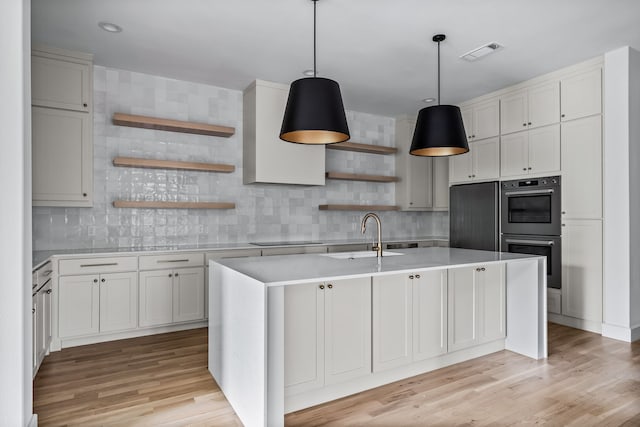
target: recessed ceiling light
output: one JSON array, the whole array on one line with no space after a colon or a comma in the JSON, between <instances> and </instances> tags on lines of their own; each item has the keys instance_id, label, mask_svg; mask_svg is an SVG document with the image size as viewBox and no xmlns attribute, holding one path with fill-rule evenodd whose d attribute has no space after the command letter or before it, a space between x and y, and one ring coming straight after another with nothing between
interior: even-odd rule
<instances>
[{"instance_id":1,"label":"recessed ceiling light","mask_svg":"<svg viewBox=\"0 0 640 427\"><path fill-rule=\"evenodd\" d=\"M428 98L426 98L422 100L422 102L427 103L431 103L435 101L437 99L430 97Z\"/></svg>"},{"instance_id":2,"label":"recessed ceiling light","mask_svg":"<svg viewBox=\"0 0 640 427\"><path fill-rule=\"evenodd\" d=\"M468 61L474 61L478 59L505 47L496 42L491 42L479 47L472 50L460 56L460 58L464 59Z\"/></svg>"},{"instance_id":3,"label":"recessed ceiling light","mask_svg":"<svg viewBox=\"0 0 640 427\"><path fill-rule=\"evenodd\" d=\"M108 22L100 22L99 21L98 26L105 31L113 33L117 33L122 32L122 28L119 26L115 24Z\"/></svg>"}]
</instances>

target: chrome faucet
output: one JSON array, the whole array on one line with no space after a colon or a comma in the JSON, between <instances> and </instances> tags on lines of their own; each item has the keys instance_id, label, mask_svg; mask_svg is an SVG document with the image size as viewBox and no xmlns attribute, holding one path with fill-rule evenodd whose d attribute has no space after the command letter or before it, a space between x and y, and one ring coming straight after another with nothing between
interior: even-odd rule
<instances>
[{"instance_id":1,"label":"chrome faucet","mask_svg":"<svg viewBox=\"0 0 640 427\"><path fill-rule=\"evenodd\" d=\"M361 230L364 235L366 228L366 223L369 218L374 218L377 224L377 240L378 238L377 246L372 247L377 253L377 257L379 261L383 255L381 235L381 221L379 217L374 213L367 213L363 218L361 225Z\"/></svg>"}]
</instances>

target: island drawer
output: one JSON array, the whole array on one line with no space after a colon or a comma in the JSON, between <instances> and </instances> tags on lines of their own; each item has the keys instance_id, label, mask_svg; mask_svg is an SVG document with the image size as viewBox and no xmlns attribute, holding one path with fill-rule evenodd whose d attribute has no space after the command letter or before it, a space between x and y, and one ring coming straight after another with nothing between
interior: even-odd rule
<instances>
[{"instance_id":1,"label":"island drawer","mask_svg":"<svg viewBox=\"0 0 640 427\"><path fill-rule=\"evenodd\" d=\"M139 266L140 270L145 270L166 269L186 267L196 267L204 265L204 253L173 253L175 254L153 255L144 255L139 257Z\"/></svg>"},{"instance_id":2,"label":"island drawer","mask_svg":"<svg viewBox=\"0 0 640 427\"><path fill-rule=\"evenodd\" d=\"M214 260L218 259L229 258L252 257L261 256L261 249L236 249L234 250L223 250L210 252L206 253L206 261L207 267L210 260Z\"/></svg>"},{"instance_id":3,"label":"island drawer","mask_svg":"<svg viewBox=\"0 0 640 427\"><path fill-rule=\"evenodd\" d=\"M35 273L36 276L34 284L36 284L38 288L45 284L49 280L50 280L53 272L52 267L52 263L49 261L40 267Z\"/></svg>"},{"instance_id":4,"label":"island drawer","mask_svg":"<svg viewBox=\"0 0 640 427\"><path fill-rule=\"evenodd\" d=\"M137 270L137 256L122 256L124 257L92 258L64 259L59 261L59 275L95 274L117 272L128 272Z\"/></svg>"}]
</instances>

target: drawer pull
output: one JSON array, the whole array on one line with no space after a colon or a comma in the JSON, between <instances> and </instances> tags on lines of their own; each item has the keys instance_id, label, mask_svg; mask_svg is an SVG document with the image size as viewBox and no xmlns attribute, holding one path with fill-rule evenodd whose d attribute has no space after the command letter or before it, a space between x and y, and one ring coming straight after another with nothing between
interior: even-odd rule
<instances>
[{"instance_id":1,"label":"drawer pull","mask_svg":"<svg viewBox=\"0 0 640 427\"><path fill-rule=\"evenodd\" d=\"M416 279L420 279L421 276L418 274L416 274L415 277Z\"/></svg>"},{"instance_id":2,"label":"drawer pull","mask_svg":"<svg viewBox=\"0 0 640 427\"><path fill-rule=\"evenodd\" d=\"M190 260L188 259L177 259L173 260L157 260L157 263L170 263L183 262L187 262Z\"/></svg>"},{"instance_id":3,"label":"drawer pull","mask_svg":"<svg viewBox=\"0 0 640 427\"><path fill-rule=\"evenodd\" d=\"M43 274L46 276L50 276L52 272L52 270L46 270L48 271L44 271Z\"/></svg>"},{"instance_id":4,"label":"drawer pull","mask_svg":"<svg viewBox=\"0 0 640 427\"><path fill-rule=\"evenodd\" d=\"M50 290L49 288L46 292L46 294L51 294L52 292L51 288Z\"/></svg>"},{"instance_id":5,"label":"drawer pull","mask_svg":"<svg viewBox=\"0 0 640 427\"><path fill-rule=\"evenodd\" d=\"M94 267L114 266L116 266L118 265L118 263L97 263L95 264L81 264L80 266L81 268Z\"/></svg>"}]
</instances>

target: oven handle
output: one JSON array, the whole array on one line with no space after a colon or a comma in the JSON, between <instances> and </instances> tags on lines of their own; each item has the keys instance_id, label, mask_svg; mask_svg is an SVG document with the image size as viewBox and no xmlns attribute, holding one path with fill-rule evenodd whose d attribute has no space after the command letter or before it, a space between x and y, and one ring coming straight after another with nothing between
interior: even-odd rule
<instances>
[{"instance_id":1,"label":"oven handle","mask_svg":"<svg viewBox=\"0 0 640 427\"><path fill-rule=\"evenodd\" d=\"M520 244L537 245L552 246L554 245L554 241L548 240L550 241L530 240L525 240L509 239L505 239L505 242L508 243Z\"/></svg>"},{"instance_id":2,"label":"oven handle","mask_svg":"<svg viewBox=\"0 0 640 427\"><path fill-rule=\"evenodd\" d=\"M509 191L504 193L505 196L516 196L525 195L546 194L550 194L554 193L554 189L543 189L539 190L535 190L515 191Z\"/></svg>"}]
</instances>

